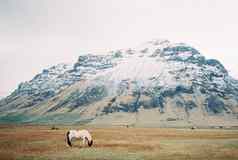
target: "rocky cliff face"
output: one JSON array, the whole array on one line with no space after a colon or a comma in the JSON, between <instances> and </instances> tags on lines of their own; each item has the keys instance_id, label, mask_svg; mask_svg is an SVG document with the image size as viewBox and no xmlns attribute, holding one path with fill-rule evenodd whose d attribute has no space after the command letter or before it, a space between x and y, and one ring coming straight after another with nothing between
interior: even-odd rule
<instances>
[{"instance_id":1,"label":"rocky cliff face","mask_svg":"<svg viewBox=\"0 0 238 160\"><path fill-rule=\"evenodd\" d=\"M134 49L129 49L113 51L105 55L88 55L80 56L77 62L73 65L59 64L43 71L37 75L29 82L21 83L15 91L6 98L0 101L0 120L3 122L15 121L24 122L44 122L67 123L81 122L98 123L112 123L117 119L116 123L143 123L150 119L147 123L164 124L184 122L183 124L191 124L206 125L220 123L236 125L238 121L238 81L229 76L228 72L219 61L212 59L207 59L195 49L188 45L181 43L171 43L166 40L154 40L145 43ZM153 110L153 115L147 113ZM150 117L154 117L153 121Z\"/></svg>"}]
</instances>

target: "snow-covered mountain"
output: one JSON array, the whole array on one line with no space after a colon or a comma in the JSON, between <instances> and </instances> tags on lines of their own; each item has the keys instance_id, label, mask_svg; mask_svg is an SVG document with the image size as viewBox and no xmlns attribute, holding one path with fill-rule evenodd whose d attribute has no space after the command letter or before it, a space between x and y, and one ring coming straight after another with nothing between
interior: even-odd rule
<instances>
[{"instance_id":1,"label":"snow-covered mountain","mask_svg":"<svg viewBox=\"0 0 238 160\"><path fill-rule=\"evenodd\" d=\"M28 82L21 83L13 93L4 99L0 101L0 121L5 122L24 122L69 123L86 122L96 124L112 124L116 123L131 124L180 125L238 125L238 81L232 78L222 64L218 61L214 59L207 59L194 48L186 44L180 43L172 43L167 40L153 40L143 44L138 47L112 51L104 55L94 55L90 54L79 57L77 63L70 65L60 64L44 70Z\"/></svg>"}]
</instances>

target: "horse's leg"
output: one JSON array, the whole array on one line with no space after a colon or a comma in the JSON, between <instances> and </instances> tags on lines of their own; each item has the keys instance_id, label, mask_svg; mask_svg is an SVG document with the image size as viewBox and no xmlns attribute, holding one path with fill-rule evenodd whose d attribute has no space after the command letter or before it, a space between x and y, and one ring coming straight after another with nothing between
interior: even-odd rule
<instances>
[{"instance_id":1,"label":"horse's leg","mask_svg":"<svg viewBox=\"0 0 238 160\"><path fill-rule=\"evenodd\" d=\"M86 138L83 138L83 146L85 146L86 140Z\"/></svg>"}]
</instances>

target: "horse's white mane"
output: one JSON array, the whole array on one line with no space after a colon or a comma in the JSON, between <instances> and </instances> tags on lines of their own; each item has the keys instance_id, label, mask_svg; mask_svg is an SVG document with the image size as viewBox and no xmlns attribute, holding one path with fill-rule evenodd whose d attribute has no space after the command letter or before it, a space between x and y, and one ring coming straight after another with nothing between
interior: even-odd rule
<instances>
[{"instance_id":1,"label":"horse's white mane","mask_svg":"<svg viewBox=\"0 0 238 160\"><path fill-rule=\"evenodd\" d=\"M88 142L88 146L92 146L93 142L92 137L88 130L84 130L86 129L82 130L69 130L66 135L67 144L70 146L72 146L72 140L75 139L81 139L83 140L83 144L85 144L86 140Z\"/></svg>"}]
</instances>

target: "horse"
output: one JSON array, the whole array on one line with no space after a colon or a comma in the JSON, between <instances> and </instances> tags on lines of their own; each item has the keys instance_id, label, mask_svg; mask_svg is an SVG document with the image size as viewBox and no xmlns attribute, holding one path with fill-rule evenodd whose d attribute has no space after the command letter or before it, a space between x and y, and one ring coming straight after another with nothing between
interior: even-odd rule
<instances>
[{"instance_id":1,"label":"horse","mask_svg":"<svg viewBox=\"0 0 238 160\"><path fill-rule=\"evenodd\" d=\"M66 141L69 146L72 147L72 141L76 139L80 139L83 140L83 145L85 145L86 140L87 142L89 147L91 147L93 143L93 140L91 135L88 130L69 130L66 134Z\"/></svg>"}]
</instances>

